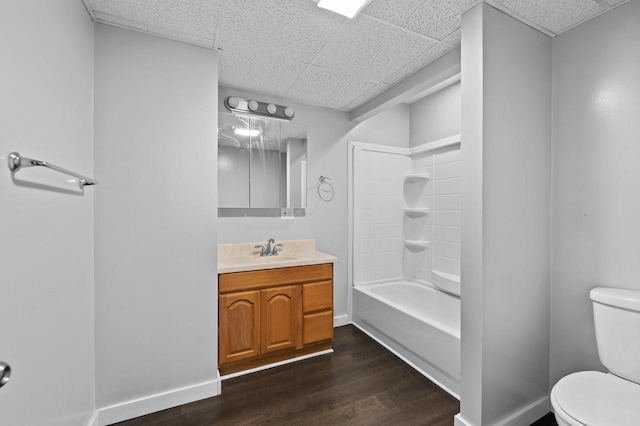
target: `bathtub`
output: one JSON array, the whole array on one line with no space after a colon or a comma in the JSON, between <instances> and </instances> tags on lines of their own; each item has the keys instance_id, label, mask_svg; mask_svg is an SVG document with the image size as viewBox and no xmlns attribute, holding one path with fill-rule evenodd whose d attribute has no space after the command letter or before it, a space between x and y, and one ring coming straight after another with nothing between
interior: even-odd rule
<instances>
[{"instance_id":1,"label":"bathtub","mask_svg":"<svg viewBox=\"0 0 640 426\"><path fill-rule=\"evenodd\" d=\"M460 381L460 299L431 287L429 284L406 280L355 286L353 290L353 323L362 330L453 396L459 399Z\"/></svg>"}]
</instances>

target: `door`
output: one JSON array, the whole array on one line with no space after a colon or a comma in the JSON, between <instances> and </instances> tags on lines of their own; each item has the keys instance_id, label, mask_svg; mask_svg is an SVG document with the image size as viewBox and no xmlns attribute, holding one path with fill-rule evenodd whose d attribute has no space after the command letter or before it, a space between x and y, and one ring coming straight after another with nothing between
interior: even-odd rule
<instances>
[{"instance_id":1,"label":"door","mask_svg":"<svg viewBox=\"0 0 640 426\"><path fill-rule=\"evenodd\" d=\"M260 290L240 292L219 295L219 365L221 366L232 362L256 358L260 355Z\"/></svg>"},{"instance_id":2,"label":"door","mask_svg":"<svg viewBox=\"0 0 640 426\"><path fill-rule=\"evenodd\" d=\"M262 342L261 347L263 355L289 349L295 349L298 344L298 319L301 315L301 308L298 302L299 298L300 286L293 285L261 290L261 300L262 318L261 322L262 330Z\"/></svg>"}]
</instances>

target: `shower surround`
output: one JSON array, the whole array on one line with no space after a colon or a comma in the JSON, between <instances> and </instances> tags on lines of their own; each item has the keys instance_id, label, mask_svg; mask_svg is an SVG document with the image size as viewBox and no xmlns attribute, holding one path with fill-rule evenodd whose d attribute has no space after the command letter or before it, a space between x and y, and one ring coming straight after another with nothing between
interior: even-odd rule
<instances>
[{"instance_id":1,"label":"shower surround","mask_svg":"<svg viewBox=\"0 0 640 426\"><path fill-rule=\"evenodd\" d=\"M460 136L454 136L409 149L354 142L350 142L350 244L350 290L353 323L454 396L458 397L460 376L460 197L461 190L460 161Z\"/></svg>"}]
</instances>

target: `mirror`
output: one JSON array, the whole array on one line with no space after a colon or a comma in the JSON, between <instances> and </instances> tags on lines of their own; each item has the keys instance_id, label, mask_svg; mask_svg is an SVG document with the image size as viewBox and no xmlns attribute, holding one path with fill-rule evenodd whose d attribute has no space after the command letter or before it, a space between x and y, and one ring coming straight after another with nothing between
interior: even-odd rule
<instances>
[{"instance_id":1,"label":"mirror","mask_svg":"<svg viewBox=\"0 0 640 426\"><path fill-rule=\"evenodd\" d=\"M220 113L218 123L218 193L219 209L276 209L279 216L281 208L305 209L306 205L306 152L307 136L306 127L278 119L234 113Z\"/></svg>"}]
</instances>

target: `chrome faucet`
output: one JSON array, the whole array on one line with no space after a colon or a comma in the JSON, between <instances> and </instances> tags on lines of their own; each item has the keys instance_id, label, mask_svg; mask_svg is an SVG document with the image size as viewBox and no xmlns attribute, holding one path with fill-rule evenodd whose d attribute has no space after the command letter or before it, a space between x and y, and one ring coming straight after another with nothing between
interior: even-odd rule
<instances>
[{"instance_id":1,"label":"chrome faucet","mask_svg":"<svg viewBox=\"0 0 640 426\"><path fill-rule=\"evenodd\" d=\"M253 248L257 248L261 249L260 254L260 256L273 256L278 255L278 248L284 246L281 244L275 244L275 239L271 238L270 238L265 246L261 245L257 245Z\"/></svg>"}]
</instances>

